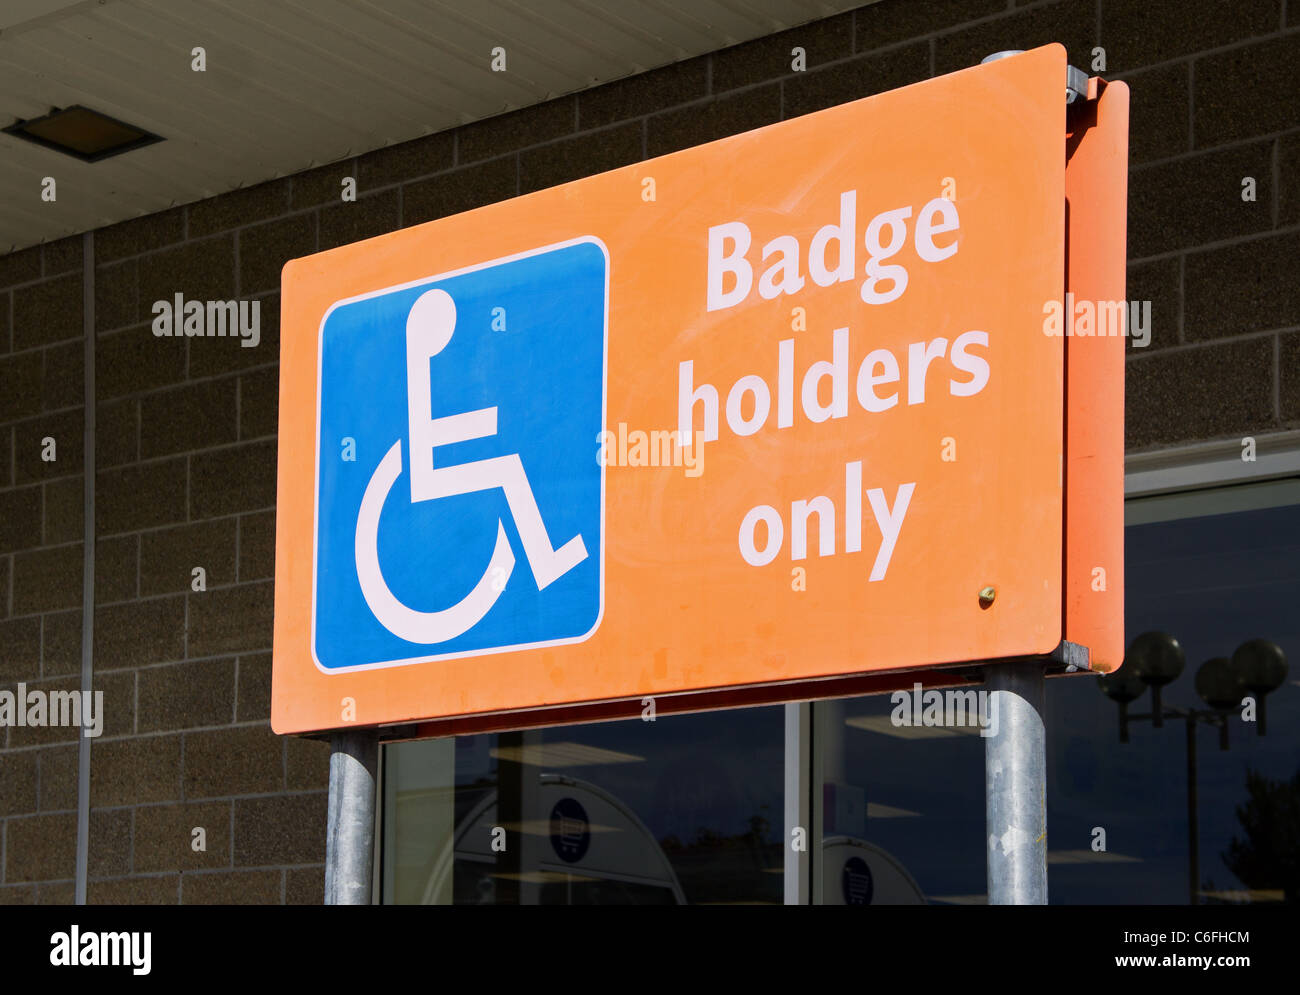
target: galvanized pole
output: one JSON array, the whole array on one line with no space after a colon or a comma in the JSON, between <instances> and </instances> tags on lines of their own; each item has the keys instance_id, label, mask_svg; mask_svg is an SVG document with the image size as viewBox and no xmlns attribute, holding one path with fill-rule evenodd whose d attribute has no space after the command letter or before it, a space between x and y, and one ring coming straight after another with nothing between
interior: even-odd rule
<instances>
[{"instance_id":1,"label":"galvanized pole","mask_svg":"<svg viewBox=\"0 0 1300 995\"><path fill-rule=\"evenodd\" d=\"M1025 904L1038 905L1047 904L1045 786L1044 668L1041 663L1020 661L994 664L987 667L985 689L989 696L990 725L996 732L986 738L987 889L989 905Z\"/></svg>"},{"instance_id":2,"label":"galvanized pole","mask_svg":"<svg viewBox=\"0 0 1300 995\"><path fill-rule=\"evenodd\" d=\"M378 736L374 729L335 731L331 737L331 749L327 825L327 846L325 876L325 905L370 905L372 889Z\"/></svg>"},{"instance_id":3,"label":"galvanized pole","mask_svg":"<svg viewBox=\"0 0 1300 995\"><path fill-rule=\"evenodd\" d=\"M996 733L986 738L987 887L989 904L1047 904L1045 786L1044 669L1041 663L1021 661L990 665L986 670L985 689L990 695L990 716L996 723ZM1088 74L1067 65L1065 95L1067 105L1087 97ZM1022 50L1004 50L985 56L983 64L1020 54Z\"/></svg>"}]
</instances>

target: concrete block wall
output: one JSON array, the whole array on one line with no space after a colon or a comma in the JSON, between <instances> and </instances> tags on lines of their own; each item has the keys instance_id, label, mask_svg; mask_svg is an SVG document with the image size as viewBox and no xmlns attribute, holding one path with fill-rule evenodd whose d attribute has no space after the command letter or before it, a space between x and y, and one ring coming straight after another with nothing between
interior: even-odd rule
<instances>
[{"instance_id":1,"label":"concrete block wall","mask_svg":"<svg viewBox=\"0 0 1300 995\"><path fill-rule=\"evenodd\" d=\"M0 258L0 342L0 687L13 690L19 681L36 690L71 690L80 687L83 548L83 451L85 346L82 317L82 239L71 238ZM0 901L71 901L77 818L77 729L0 727L0 812L5 816L0 836L5 871ZM42 458L47 437L55 440L52 462ZM105 686L105 696L120 694L120 688Z\"/></svg>"},{"instance_id":2,"label":"concrete block wall","mask_svg":"<svg viewBox=\"0 0 1300 995\"><path fill-rule=\"evenodd\" d=\"M1286 70L1300 62L1300 0L1148 2L1144 0L885 0L872 6L509 114L95 232L95 687L106 693L107 725L90 750L90 902L320 902L328 757L322 743L274 737L268 724L274 545L280 267L290 258L433 219L970 66L991 52L1061 41L1082 69L1104 48L1107 77L1127 80L1133 91L1129 298L1153 301L1153 341L1129 357L1127 435L1132 451L1300 427L1300 114ZM83 431L82 239L75 237L0 257L0 683L76 688L81 660ZM76 730L0 730L0 902L69 902L74 890L77 765ZM261 345L250 350L232 339L159 339L150 331L152 301L187 298L261 301ZM40 439L57 438L57 462L40 461ZM357 179L357 201L340 200L343 177ZM807 70L791 72L792 47L806 49ZM207 851L190 847L195 827L206 829ZM207 590L191 590L193 568L206 571ZM1245 177L1255 178L1256 200L1241 199Z\"/></svg>"}]
</instances>

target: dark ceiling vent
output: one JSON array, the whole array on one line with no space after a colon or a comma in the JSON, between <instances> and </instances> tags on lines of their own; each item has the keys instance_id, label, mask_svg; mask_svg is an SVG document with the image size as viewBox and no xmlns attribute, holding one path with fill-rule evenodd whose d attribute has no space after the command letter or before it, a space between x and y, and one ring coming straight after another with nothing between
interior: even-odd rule
<instances>
[{"instance_id":1,"label":"dark ceiling vent","mask_svg":"<svg viewBox=\"0 0 1300 995\"><path fill-rule=\"evenodd\" d=\"M95 162L164 140L159 136L81 105L74 105L34 119L17 121L1 131L88 162Z\"/></svg>"}]
</instances>

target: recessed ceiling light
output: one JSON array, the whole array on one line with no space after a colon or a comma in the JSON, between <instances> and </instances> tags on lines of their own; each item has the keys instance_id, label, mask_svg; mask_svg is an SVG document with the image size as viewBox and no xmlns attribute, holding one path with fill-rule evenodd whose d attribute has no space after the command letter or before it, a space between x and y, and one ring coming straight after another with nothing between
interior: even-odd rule
<instances>
[{"instance_id":1,"label":"recessed ceiling light","mask_svg":"<svg viewBox=\"0 0 1300 995\"><path fill-rule=\"evenodd\" d=\"M873 716L852 716L844 719L847 726L897 738L908 739L927 739L955 737L961 735L973 735L979 733L980 727L975 724L948 727L919 725L903 726L894 725L890 716L877 715Z\"/></svg>"},{"instance_id":2,"label":"recessed ceiling light","mask_svg":"<svg viewBox=\"0 0 1300 995\"><path fill-rule=\"evenodd\" d=\"M1047 864L1119 863L1142 862L1140 858L1104 851L1093 851L1085 849L1080 850L1048 851L1047 858Z\"/></svg>"},{"instance_id":3,"label":"recessed ceiling light","mask_svg":"<svg viewBox=\"0 0 1300 995\"><path fill-rule=\"evenodd\" d=\"M160 141L161 137L78 104L62 109L57 109L42 117L16 122L1 131L88 162L94 162Z\"/></svg>"},{"instance_id":4,"label":"recessed ceiling light","mask_svg":"<svg viewBox=\"0 0 1300 995\"><path fill-rule=\"evenodd\" d=\"M495 758L525 765L543 767L567 767L636 762L644 762L643 757L574 742L547 742L543 744L534 743L519 747L509 746L492 748L491 753Z\"/></svg>"}]
</instances>

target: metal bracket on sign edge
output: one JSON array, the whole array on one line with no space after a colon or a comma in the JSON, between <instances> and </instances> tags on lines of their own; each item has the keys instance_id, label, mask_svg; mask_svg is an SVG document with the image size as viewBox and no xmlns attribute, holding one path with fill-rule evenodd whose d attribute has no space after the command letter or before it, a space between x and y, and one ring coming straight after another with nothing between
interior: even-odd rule
<instances>
[{"instance_id":1,"label":"metal bracket on sign edge","mask_svg":"<svg viewBox=\"0 0 1300 995\"><path fill-rule=\"evenodd\" d=\"M1085 72L1067 64L1066 81L1066 105L1090 98L1088 80L1088 76ZM1004 58L1020 54L1025 50L1003 50L987 56L981 60L981 65Z\"/></svg>"}]
</instances>

